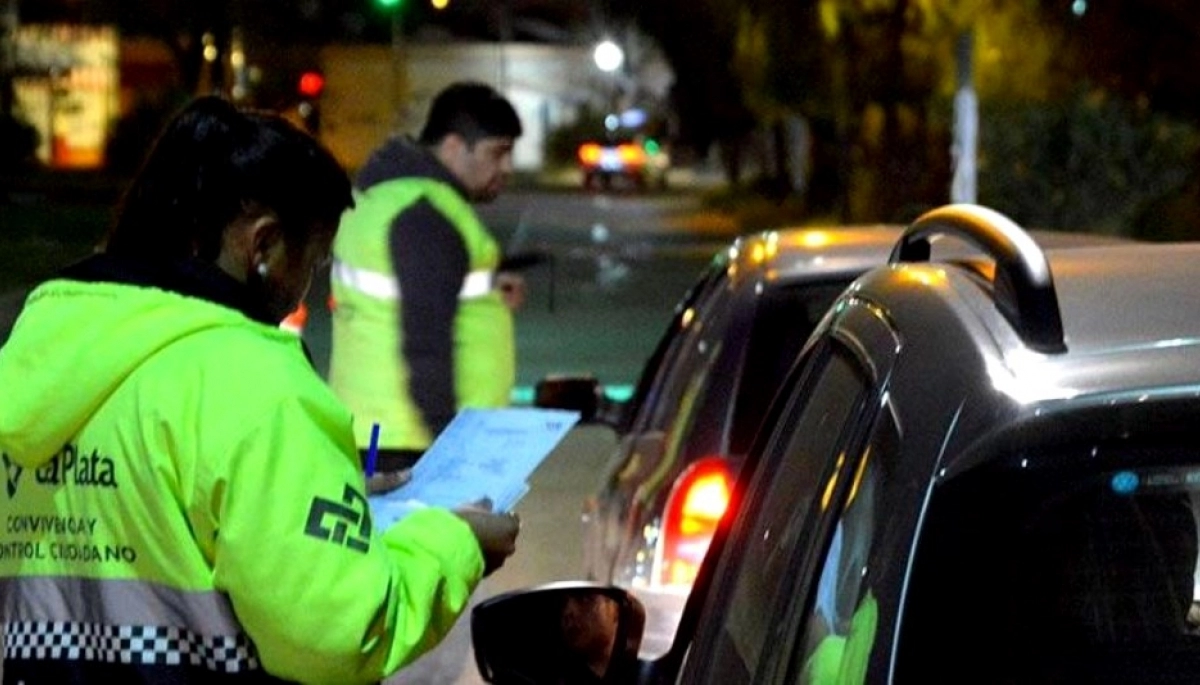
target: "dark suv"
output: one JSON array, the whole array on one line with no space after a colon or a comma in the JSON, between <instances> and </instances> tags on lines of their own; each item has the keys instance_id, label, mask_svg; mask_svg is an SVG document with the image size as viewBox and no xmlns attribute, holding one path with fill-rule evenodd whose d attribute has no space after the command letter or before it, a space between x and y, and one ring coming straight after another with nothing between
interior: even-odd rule
<instances>
[{"instance_id":1,"label":"dark suv","mask_svg":"<svg viewBox=\"0 0 1200 685\"><path fill-rule=\"evenodd\" d=\"M1200 623L1197 619L1197 519L1200 514L1200 301L1191 295L1200 244L1134 244L1044 251L1013 222L982 207L956 205L935 210L918 219L895 244L889 264L861 276L837 299L803 349L764 421L694 585L670 650L655 660L637 660L644 616L640 603L624 589L592 583L558 585L492 598L474 610L473 625L477 662L489 682L884 683L1196 682L1200 675ZM930 260L930 244L949 236L980 249L985 258Z\"/></svg>"}]
</instances>

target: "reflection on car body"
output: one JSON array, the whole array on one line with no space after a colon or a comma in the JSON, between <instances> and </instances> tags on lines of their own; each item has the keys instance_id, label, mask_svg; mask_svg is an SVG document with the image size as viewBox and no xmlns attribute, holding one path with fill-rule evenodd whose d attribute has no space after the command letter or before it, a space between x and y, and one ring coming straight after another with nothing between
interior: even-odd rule
<instances>
[{"instance_id":1,"label":"reflection on car body","mask_svg":"<svg viewBox=\"0 0 1200 685\"><path fill-rule=\"evenodd\" d=\"M615 652L609 666L639 675L609 682L760 683L1059 682L1195 682L1200 671L1200 622L1196 622L1200 457L1193 431L1200 417L1200 303L1190 295L1200 244L1129 244L1044 251L1006 218L974 206L951 206L924 215L898 240L889 265L870 270L840 295L805 346L764 421L685 607L675 641L663 657L638 661L636 649ZM493 606L518 610L540 594L537 590L490 599L476 610L475 641L481 664L492 658ZM927 257L930 240L948 235L965 239L988 256L949 261ZM619 616L635 628L642 617L632 608ZM579 586L573 593L612 592L616 588Z\"/></svg>"}]
</instances>

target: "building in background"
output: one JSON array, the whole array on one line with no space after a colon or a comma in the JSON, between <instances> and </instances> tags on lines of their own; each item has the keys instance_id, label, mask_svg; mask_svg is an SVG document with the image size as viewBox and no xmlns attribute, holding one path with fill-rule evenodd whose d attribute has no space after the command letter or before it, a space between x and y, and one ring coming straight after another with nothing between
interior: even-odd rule
<instances>
[{"instance_id":1,"label":"building in background","mask_svg":"<svg viewBox=\"0 0 1200 685\"><path fill-rule=\"evenodd\" d=\"M514 151L514 166L521 171L541 170L544 160L544 145L548 132L575 119L581 107L594 102L604 91L588 47L525 43L457 42L405 45L402 64L396 64L392 47L376 45L333 45L323 48L320 61L326 84L322 100L321 138L345 166L353 169L362 164L372 149L389 134L398 133L417 135L432 99L443 87L460 80L484 81L502 91L515 105L525 130Z\"/></svg>"},{"instance_id":2,"label":"building in background","mask_svg":"<svg viewBox=\"0 0 1200 685\"><path fill-rule=\"evenodd\" d=\"M119 113L119 38L115 27L71 24L22 24L15 33L17 73L13 81L14 105L18 113L38 131L40 143L37 152L38 160L52 168L85 169L103 166L105 147Z\"/></svg>"}]
</instances>

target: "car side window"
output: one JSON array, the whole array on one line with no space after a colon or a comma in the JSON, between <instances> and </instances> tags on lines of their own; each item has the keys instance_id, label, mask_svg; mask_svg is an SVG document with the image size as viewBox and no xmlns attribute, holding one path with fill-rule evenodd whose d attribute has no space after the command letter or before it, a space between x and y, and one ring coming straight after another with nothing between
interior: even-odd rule
<instances>
[{"instance_id":1,"label":"car side window","mask_svg":"<svg viewBox=\"0 0 1200 685\"><path fill-rule=\"evenodd\" d=\"M768 288L761 297L746 350L741 377L733 404L734 418L730 423L729 450L731 454L742 455L748 451L769 406L804 344L810 336L823 315L850 283L849 279L820 283L808 282L790 286ZM728 402L728 398L713 399Z\"/></svg>"},{"instance_id":2,"label":"car side window","mask_svg":"<svg viewBox=\"0 0 1200 685\"><path fill-rule=\"evenodd\" d=\"M679 352L663 370L663 378L667 380L653 406L654 412L646 428L667 430L679 420L680 409L690 392L694 393L697 387L705 382L709 371L717 358L728 327L733 308L730 302L734 294L726 282L694 309L686 330L680 332Z\"/></svg>"},{"instance_id":3,"label":"car side window","mask_svg":"<svg viewBox=\"0 0 1200 685\"><path fill-rule=\"evenodd\" d=\"M808 390L781 417L777 433L754 476L736 527L726 547L718 574L725 582L711 597L721 596L718 619L703 622L715 626L707 662L696 670L707 675L707 682L726 684L749 681L777 637L773 609L787 604L794 591L791 563L800 547L808 543L800 536L812 508L832 491L831 475L844 460L849 425L853 424L863 405L869 385L850 353L834 348Z\"/></svg>"},{"instance_id":4,"label":"car side window","mask_svg":"<svg viewBox=\"0 0 1200 685\"><path fill-rule=\"evenodd\" d=\"M904 606L896 668L897 682L1043 683L1048 682L1193 682L1200 666L1200 618L1197 614L1197 561L1200 551L1197 504L1200 500L1200 460L1193 446L1085 445L1014 453L946 478L932 492L912 566ZM975 622L981 588L986 588L987 620Z\"/></svg>"},{"instance_id":5,"label":"car side window","mask_svg":"<svg viewBox=\"0 0 1200 685\"><path fill-rule=\"evenodd\" d=\"M883 507L881 499L890 475L890 468L898 449L899 435L891 414L885 411L855 469L840 516L834 525L832 539L821 564L815 597L810 608L804 609L805 597L798 598L805 618L800 627L804 632L792 668L795 674L791 681L806 685L829 683L860 684L864 682L867 660L874 642L878 600L872 591L869 558Z\"/></svg>"},{"instance_id":6,"label":"car side window","mask_svg":"<svg viewBox=\"0 0 1200 685\"><path fill-rule=\"evenodd\" d=\"M680 439L679 431L673 429L673 424L692 407L718 351L714 347L720 343L728 318L730 291L727 280L722 273L710 273L694 298L690 300L675 321L675 328L667 333L655 354L657 365L652 371L648 366L644 373L653 375L641 379L631 409L635 413L626 440L638 441L648 437L647 450L617 449L604 478L618 490L621 483L636 483L651 477L654 471L667 469L663 463L664 453L671 454L669 444Z\"/></svg>"},{"instance_id":7,"label":"car side window","mask_svg":"<svg viewBox=\"0 0 1200 685\"><path fill-rule=\"evenodd\" d=\"M702 307L725 282L725 271L722 260L716 260L694 286L686 293L669 325L646 364L638 381L634 394L625 410L623 430L644 430L646 418L640 416L644 406L657 406L659 396L663 390L664 380L670 376L666 371L672 368L683 347L682 341L686 336L687 330L694 321L697 309Z\"/></svg>"}]
</instances>

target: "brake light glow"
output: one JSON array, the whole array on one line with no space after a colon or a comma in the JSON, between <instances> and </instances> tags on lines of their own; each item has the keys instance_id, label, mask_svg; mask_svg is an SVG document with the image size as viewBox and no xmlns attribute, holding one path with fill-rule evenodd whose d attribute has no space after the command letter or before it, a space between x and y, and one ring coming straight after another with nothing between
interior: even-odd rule
<instances>
[{"instance_id":1,"label":"brake light glow","mask_svg":"<svg viewBox=\"0 0 1200 685\"><path fill-rule=\"evenodd\" d=\"M602 154L602 150L600 145L593 143L587 143L580 146L578 150L578 156L580 161L586 165L596 165L600 162Z\"/></svg>"},{"instance_id":2,"label":"brake light glow","mask_svg":"<svg viewBox=\"0 0 1200 685\"><path fill-rule=\"evenodd\" d=\"M645 150L639 146L630 144L623 144L618 146L617 151L618 156L623 164L630 167L637 167L645 164L647 158Z\"/></svg>"},{"instance_id":3,"label":"brake light glow","mask_svg":"<svg viewBox=\"0 0 1200 685\"><path fill-rule=\"evenodd\" d=\"M658 557L658 580L662 585L686 588L691 586L717 527L729 504L734 479L727 459L715 455L698 460L683 473L673 488L667 502Z\"/></svg>"}]
</instances>

